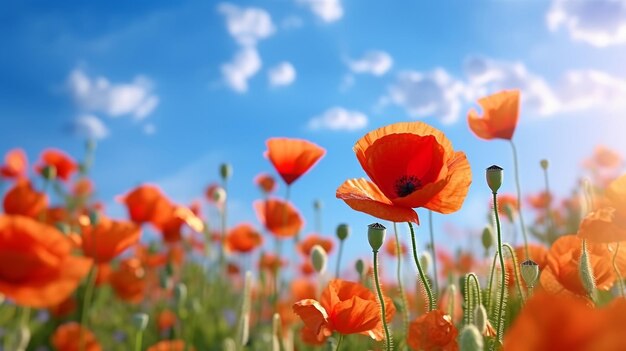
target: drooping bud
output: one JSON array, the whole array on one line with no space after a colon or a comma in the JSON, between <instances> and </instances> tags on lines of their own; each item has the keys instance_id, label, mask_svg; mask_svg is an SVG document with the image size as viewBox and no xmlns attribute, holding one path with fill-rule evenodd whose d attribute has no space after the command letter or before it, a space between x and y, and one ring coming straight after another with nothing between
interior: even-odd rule
<instances>
[{"instance_id":1,"label":"drooping bud","mask_svg":"<svg viewBox=\"0 0 626 351\"><path fill-rule=\"evenodd\" d=\"M325 273L328 258L327 254L323 247L319 245L314 245L311 251L311 261L314 268L319 274Z\"/></svg>"},{"instance_id":2,"label":"drooping bud","mask_svg":"<svg viewBox=\"0 0 626 351\"><path fill-rule=\"evenodd\" d=\"M459 351L482 351L484 348L484 342L482 334L479 331L477 327L471 324L469 324L463 327L459 335Z\"/></svg>"},{"instance_id":3,"label":"drooping bud","mask_svg":"<svg viewBox=\"0 0 626 351\"><path fill-rule=\"evenodd\" d=\"M148 314L144 313L135 313L132 317L132 325L140 331L144 331L147 327L149 321L149 317Z\"/></svg>"},{"instance_id":4,"label":"drooping bud","mask_svg":"<svg viewBox=\"0 0 626 351\"><path fill-rule=\"evenodd\" d=\"M492 165L486 169L486 180L489 187L493 193L497 193L502 184L503 180L503 168L496 165Z\"/></svg>"},{"instance_id":5,"label":"drooping bud","mask_svg":"<svg viewBox=\"0 0 626 351\"><path fill-rule=\"evenodd\" d=\"M482 244L485 249L485 250L489 250L493 244L494 242L494 236L493 231L491 226L486 226L483 230L481 238Z\"/></svg>"},{"instance_id":6,"label":"drooping bud","mask_svg":"<svg viewBox=\"0 0 626 351\"><path fill-rule=\"evenodd\" d=\"M368 226L368 240L371 247L373 251L377 252L383 245L386 233L386 228L382 224L378 223L373 223Z\"/></svg>"},{"instance_id":7,"label":"drooping bud","mask_svg":"<svg viewBox=\"0 0 626 351\"><path fill-rule=\"evenodd\" d=\"M364 267L364 262L362 259L358 259L355 264L355 268L358 274L362 277L364 272L365 266Z\"/></svg>"},{"instance_id":8,"label":"drooping bud","mask_svg":"<svg viewBox=\"0 0 626 351\"><path fill-rule=\"evenodd\" d=\"M350 230L349 226L347 224L343 223L341 224L339 224L336 230L336 236L337 236L339 240L343 241L344 240L349 236Z\"/></svg>"},{"instance_id":9,"label":"drooping bud","mask_svg":"<svg viewBox=\"0 0 626 351\"><path fill-rule=\"evenodd\" d=\"M183 305L185 302L187 298L188 293L187 286L183 283L179 283L175 285L174 294L176 302L180 305Z\"/></svg>"},{"instance_id":10,"label":"drooping bud","mask_svg":"<svg viewBox=\"0 0 626 351\"><path fill-rule=\"evenodd\" d=\"M549 161L547 159L543 159L540 161L540 165L541 167L544 171L548 169L549 165Z\"/></svg>"},{"instance_id":11,"label":"drooping bud","mask_svg":"<svg viewBox=\"0 0 626 351\"><path fill-rule=\"evenodd\" d=\"M232 167L231 165L227 163L224 163L220 165L220 175L222 179L223 180L227 180L231 177L233 172Z\"/></svg>"},{"instance_id":12,"label":"drooping bud","mask_svg":"<svg viewBox=\"0 0 626 351\"><path fill-rule=\"evenodd\" d=\"M583 287L584 287L588 295L593 298L595 291L596 287L594 275L586 245L586 241L583 239L582 251L579 264L579 273Z\"/></svg>"},{"instance_id":13,"label":"drooping bud","mask_svg":"<svg viewBox=\"0 0 626 351\"><path fill-rule=\"evenodd\" d=\"M218 187L215 188L212 195L213 195L213 201L218 204L224 203L226 201L227 195L226 190L225 192L224 188L218 186Z\"/></svg>"},{"instance_id":14,"label":"drooping bud","mask_svg":"<svg viewBox=\"0 0 626 351\"><path fill-rule=\"evenodd\" d=\"M522 262L520 272L522 277L524 281L528 287L534 287L537 280L539 276L539 268L537 263L530 259Z\"/></svg>"},{"instance_id":15,"label":"drooping bud","mask_svg":"<svg viewBox=\"0 0 626 351\"><path fill-rule=\"evenodd\" d=\"M51 181L55 179L57 175L57 171L55 166L51 165L48 165L42 168L41 172L42 175L46 180Z\"/></svg>"},{"instance_id":16,"label":"drooping bud","mask_svg":"<svg viewBox=\"0 0 626 351\"><path fill-rule=\"evenodd\" d=\"M488 318L487 313L485 308L482 304L478 304L474 310L473 315L473 323L477 328L481 335L484 334L487 329Z\"/></svg>"}]
</instances>

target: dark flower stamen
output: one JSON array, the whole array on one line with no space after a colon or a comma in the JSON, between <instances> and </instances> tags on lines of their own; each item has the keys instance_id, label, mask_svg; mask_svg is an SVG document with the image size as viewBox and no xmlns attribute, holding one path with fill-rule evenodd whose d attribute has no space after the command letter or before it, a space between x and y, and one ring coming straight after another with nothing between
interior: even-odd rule
<instances>
[{"instance_id":1,"label":"dark flower stamen","mask_svg":"<svg viewBox=\"0 0 626 351\"><path fill-rule=\"evenodd\" d=\"M417 190L422 189L422 184L420 180L415 176L402 176L396 181L395 188L396 193L399 197L403 197L407 196Z\"/></svg>"}]
</instances>

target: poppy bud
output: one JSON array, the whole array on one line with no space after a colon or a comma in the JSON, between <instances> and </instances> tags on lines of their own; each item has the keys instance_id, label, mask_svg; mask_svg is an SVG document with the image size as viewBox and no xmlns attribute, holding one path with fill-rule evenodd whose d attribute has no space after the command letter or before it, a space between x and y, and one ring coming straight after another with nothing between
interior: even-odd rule
<instances>
[{"instance_id":1,"label":"poppy bud","mask_svg":"<svg viewBox=\"0 0 626 351\"><path fill-rule=\"evenodd\" d=\"M471 324L469 324L463 327L459 335L459 350L464 351L482 351L484 348L484 343L483 338L477 327Z\"/></svg>"},{"instance_id":2,"label":"poppy bud","mask_svg":"<svg viewBox=\"0 0 626 351\"><path fill-rule=\"evenodd\" d=\"M358 259L355 264L355 268L360 277L361 276L362 276L364 272L364 263L362 259Z\"/></svg>"},{"instance_id":3,"label":"poppy bud","mask_svg":"<svg viewBox=\"0 0 626 351\"><path fill-rule=\"evenodd\" d=\"M319 245L314 245L311 251L311 261L313 266L316 271L321 274L325 271L328 258L327 254L323 247Z\"/></svg>"},{"instance_id":4,"label":"poppy bud","mask_svg":"<svg viewBox=\"0 0 626 351\"><path fill-rule=\"evenodd\" d=\"M493 245L494 241L494 237L493 232L491 226L486 226L483 230L481 238L482 243L485 250L489 250L489 248Z\"/></svg>"},{"instance_id":5,"label":"poppy bud","mask_svg":"<svg viewBox=\"0 0 626 351\"><path fill-rule=\"evenodd\" d=\"M145 313L135 313L132 317L132 323L138 330L143 331L146 329L149 321L149 316Z\"/></svg>"},{"instance_id":6,"label":"poppy bud","mask_svg":"<svg viewBox=\"0 0 626 351\"><path fill-rule=\"evenodd\" d=\"M220 175L223 180L225 180L229 179L232 175L233 170L231 165L227 163L224 163L220 165Z\"/></svg>"},{"instance_id":7,"label":"poppy bud","mask_svg":"<svg viewBox=\"0 0 626 351\"><path fill-rule=\"evenodd\" d=\"M487 183L489 187L493 193L497 193L502 184L503 178L503 168L496 165L492 165L486 169L486 177Z\"/></svg>"},{"instance_id":8,"label":"poppy bud","mask_svg":"<svg viewBox=\"0 0 626 351\"><path fill-rule=\"evenodd\" d=\"M99 222L100 218L100 215L98 211L93 210L89 212L89 219L90 223L92 226L96 226Z\"/></svg>"},{"instance_id":9,"label":"poppy bud","mask_svg":"<svg viewBox=\"0 0 626 351\"><path fill-rule=\"evenodd\" d=\"M583 239L582 251L579 264L579 273L582 284L589 296L592 297L594 294L596 287L593 271L591 266L590 261L589 255L587 251L586 243Z\"/></svg>"},{"instance_id":10,"label":"poppy bud","mask_svg":"<svg viewBox=\"0 0 626 351\"><path fill-rule=\"evenodd\" d=\"M549 165L549 161L547 159L543 159L540 161L540 165L541 167L544 171L548 169Z\"/></svg>"},{"instance_id":11,"label":"poppy bud","mask_svg":"<svg viewBox=\"0 0 626 351\"><path fill-rule=\"evenodd\" d=\"M31 336L31 332L28 326L20 326L16 341L16 348L15 350L19 351L23 350L24 351L26 350L30 342Z\"/></svg>"},{"instance_id":12,"label":"poppy bud","mask_svg":"<svg viewBox=\"0 0 626 351\"><path fill-rule=\"evenodd\" d=\"M480 304L474 309L473 316L473 323L481 334L484 334L487 329L488 318L487 313L485 307L481 304Z\"/></svg>"},{"instance_id":13,"label":"poppy bud","mask_svg":"<svg viewBox=\"0 0 626 351\"><path fill-rule=\"evenodd\" d=\"M429 251L423 251L420 256L420 263L423 269L423 270L427 272L429 268L432 264L433 259Z\"/></svg>"},{"instance_id":14,"label":"poppy bud","mask_svg":"<svg viewBox=\"0 0 626 351\"><path fill-rule=\"evenodd\" d=\"M223 348L221 348L225 351L236 351L236 345L235 341L231 338L226 338L223 343Z\"/></svg>"},{"instance_id":15,"label":"poppy bud","mask_svg":"<svg viewBox=\"0 0 626 351\"><path fill-rule=\"evenodd\" d=\"M164 271L163 270L159 276L159 283L161 288L164 289L169 289L170 286L171 288L172 282L171 277Z\"/></svg>"},{"instance_id":16,"label":"poppy bud","mask_svg":"<svg viewBox=\"0 0 626 351\"><path fill-rule=\"evenodd\" d=\"M525 282L528 287L534 287L539 275L539 268L537 263L529 259L521 263L521 270L520 268L521 275Z\"/></svg>"},{"instance_id":17,"label":"poppy bud","mask_svg":"<svg viewBox=\"0 0 626 351\"><path fill-rule=\"evenodd\" d=\"M184 283L177 283L174 290L174 295L177 303L180 305L184 304L186 300L188 292L187 287Z\"/></svg>"},{"instance_id":18,"label":"poppy bud","mask_svg":"<svg viewBox=\"0 0 626 351\"><path fill-rule=\"evenodd\" d=\"M48 165L42 168L41 172L42 175L46 180L51 181L55 179L57 175L57 171L55 166L51 165Z\"/></svg>"},{"instance_id":19,"label":"poppy bud","mask_svg":"<svg viewBox=\"0 0 626 351\"><path fill-rule=\"evenodd\" d=\"M382 224L378 223L373 223L368 226L368 240L371 247L374 252L378 252L378 251L382 246L384 242L386 232L386 228Z\"/></svg>"},{"instance_id":20,"label":"poppy bud","mask_svg":"<svg viewBox=\"0 0 626 351\"><path fill-rule=\"evenodd\" d=\"M317 211L321 210L322 206L322 202L318 199L316 199L313 204L315 210Z\"/></svg>"},{"instance_id":21,"label":"poppy bud","mask_svg":"<svg viewBox=\"0 0 626 351\"><path fill-rule=\"evenodd\" d=\"M216 203L223 203L226 201L227 195L226 191L221 187L216 187L213 192L213 201Z\"/></svg>"},{"instance_id":22,"label":"poppy bud","mask_svg":"<svg viewBox=\"0 0 626 351\"><path fill-rule=\"evenodd\" d=\"M336 236L342 241L346 239L349 235L350 230L349 226L346 224L339 224L336 231Z\"/></svg>"}]
</instances>

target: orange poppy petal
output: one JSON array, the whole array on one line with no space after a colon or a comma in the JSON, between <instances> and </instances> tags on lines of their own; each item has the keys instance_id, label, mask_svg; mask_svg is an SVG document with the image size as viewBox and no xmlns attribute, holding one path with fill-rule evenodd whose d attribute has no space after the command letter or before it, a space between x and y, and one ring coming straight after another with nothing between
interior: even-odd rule
<instances>
[{"instance_id":1,"label":"orange poppy petal","mask_svg":"<svg viewBox=\"0 0 626 351\"><path fill-rule=\"evenodd\" d=\"M456 212L462 207L472 181L472 174L469 162L466 157L465 153L459 151L455 153L454 157L448 165L448 182L445 187L426 203L424 207L437 212L445 214Z\"/></svg>"},{"instance_id":2,"label":"orange poppy petal","mask_svg":"<svg viewBox=\"0 0 626 351\"><path fill-rule=\"evenodd\" d=\"M505 90L477 100L483 110L483 117L479 117L475 110L470 110L468 117L468 123L471 130L479 137L486 140L497 138L510 140L513 136L517 123L519 115L519 99L520 95L519 90Z\"/></svg>"},{"instance_id":3,"label":"orange poppy petal","mask_svg":"<svg viewBox=\"0 0 626 351\"><path fill-rule=\"evenodd\" d=\"M611 200L612 205L616 208L619 213L626 215L626 175L622 175L622 176L613 181L608 187L606 191L606 197Z\"/></svg>"},{"instance_id":4,"label":"orange poppy petal","mask_svg":"<svg viewBox=\"0 0 626 351\"><path fill-rule=\"evenodd\" d=\"M596 243L606 243L626 241L626 226L621 226L616 223L619 219L617 216L616 209L609 207L604 207L590 213L583 219L578 232L578 236L591 242Z\"/></svg>"},{"instance_id":5,"label":"orange poppy petal","mask_svg":"<svg viewBox=\"0 0 626 351\"><path fill-rule=\"evenodd\" d=\"M295 181L317 163L324 155L326 151L319 146L306 140L287 138L271 138L266 141L268 149L264 155L269 159L283 179L289 185Z\"/></svg>"},{"instance_id":6,"label":"orange poppy petal","mask_svg":"<svg viewBox=\"0 0 626 351\"><path fill-rule=\"evenodd\" d=\"M299 316L302 320L305 325L305 327L313 331L318 335L322 330L322 328L328 324L328 316L327 312L321 304L317 301L313 299L305 299L297 302L293 305L293 312Z\"/></svg>"},{"instance_id":7,"label":"orange poppy petal","mask_svg":"<svg viewBox=\"0 0 626 351\"><path fill-rule=\"evenodd\" d=\"M402 207L395 205L388 199L384 195L375 184L363 178L346 180L336 191L336 197L343 200L354 210L366 213L380 219L388 220L394 222L413 222L419 224L419 219L417 214L412 208L406 207Z\"/></svg>"},{"instance_id":8,"label":"orange poppy petal","mask_svg":"<svg viewBox=\"0 0 626 351\"><path fill-rule=\"evenodd\" d=\"M332 324L332 328L343 334L349 334L365 332L375 328L378 324L380 320L380 307L376 301L362 298L354 295L351 299L339 302L333 309Z\"/></svg>"}]
</instances>

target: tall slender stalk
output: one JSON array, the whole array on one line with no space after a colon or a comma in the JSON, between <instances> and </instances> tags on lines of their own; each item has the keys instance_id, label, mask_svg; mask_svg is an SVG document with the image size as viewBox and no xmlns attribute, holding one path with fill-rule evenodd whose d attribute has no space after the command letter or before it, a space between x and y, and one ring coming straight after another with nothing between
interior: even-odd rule
<instances>
[{"instance_id":1,"label":"tall slender stalk","mask_svg":"<svg viewBox=\"0 0 626 351\"><path fill-rule=\"evenodd\" d=\"M436 307L436 302L434 298L430 284L425 274L420 262L419 257L417 253L417 246L413 226L411 222L407 222L409 226L412 246L413 256L420 278L422 282L428 298L428 303L429 307L428 311L433 311Z\"/></svg>"},{"instance_id":2,"label":"tall slender stalk","mask_svg":"<svg viewBox=\"0 0 626 351\"><path fill-rule=\"evenodd\" d=\"M374 275L376 288L381 307L381 317L383 325L385 335L386 345L386 350L391 351L392 349L391 338L389 330L386 319L386 311L384 298L382 292L380 285L379 279L378 260L378 251L373 249L373 257Z\"/></svg>"},{"instance_id":3,"label":"tall slender stalk","mask_svg":"<svg viewBox=\"0 0 626 351\"><path fill-rule=\"evenodd\" d=\"M397 225L394 221L393 225L394 227L394 232L396 244L397 268L397 276L399 292L401 299L401 303L403 323L404 330L405 336L408 335L408 329L410 317L409 316L408 305L404 288L402 276L402 252L397 229Z\"/></svg>"},{"instance_id":4,"label":"tall slender stalk","mask_svg":"<svg viewBox=\"0 0 626 351\"><path fill-rule=\"evenodd\" d=\"M438 275L437 262L435 244L433 224L433 212L429 210L429 224L430 242L430 246L432 254L433 269L433 273L434 289L435 299L439 292Z\"/></svg>"},{"instance_id":5,"label":"tall slender stalk","mask_svg":"<svg viewBox=\"0 0 626 351\"><path fill-rule=\"evenodd\" d=\"M497 192L494 191L493 193L494 212L496 220L497 236L497 251L499 259L501 270L501 277L499 297L499 304L497 312L497 326L496 330L497 334L497 340L502 343L503 330L504 326L504 309L506 289L506 270L503 257L502 248L502 240L500 222L497 205Z\"/></svg>"},{"instance_id":6,"label":"tall slender stalk","mask_svg":"<svg viewBox=\"0 0 626 351\"><path fill-rule=\"evenodd\" d=\"M624 289L624 286L623 277L620 271L616 261L620 247L620 242L616 243L615 251L613 255L612 262L613 268L615 272L618 279L618 286L620 294L620 296L625 297L626 297Z\"/></svg>"},{"instance_id":7,"label":"tall slender stalk","mask_svg":"<svg viewBox=\"0 0 626 351\"><path fill-rule=\"evenodd\" d=\"M521 191L520 181L519 176L519 172L518 157L516 147L513 141L510 139L510 143L512 151L514 164L515 182L516 186L517 198L517 210L519 218L521 228L524 241L525 259L529 259L530 258L529 254L528 241L524 219L521 207L522 198ZM494 203L494 208L498 205ZM495 192L494 194L494 200L495 202Z\"/></svg>"},{"instance_id":8,"label":"tall slender stalk","mask_svg":"<svg viewBox=\"0 0 626 351\"><path fill-rule=\"evenodd\" d=\"M335 277L338 279L340 276L340 263L342 256L343 252L344 240L340 240L339 245L338 254L336 264Z\"/></svg>"},{"instance_id":9,"label":"tall slender stalk","mask_svg":"<svg viewBox=\"0 0 626 351\"><path fill-rule=\"evenodd\" d=\"M87 318L90 305L93 295L94 288L97 275L97 266L94 265L89 272L86 284L85 293L83 297L83 303L81 313L80 325L82 327L79 334L79 350L84 351L86 346L85 343L85 332L84 332L87 328Z\"/></svg>"}]
</instances>

